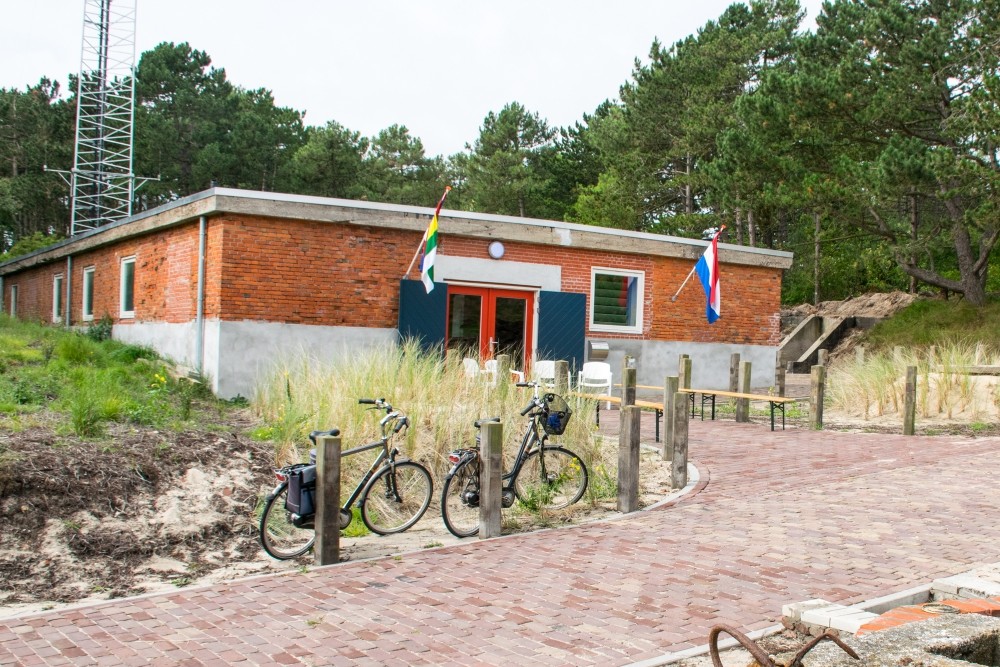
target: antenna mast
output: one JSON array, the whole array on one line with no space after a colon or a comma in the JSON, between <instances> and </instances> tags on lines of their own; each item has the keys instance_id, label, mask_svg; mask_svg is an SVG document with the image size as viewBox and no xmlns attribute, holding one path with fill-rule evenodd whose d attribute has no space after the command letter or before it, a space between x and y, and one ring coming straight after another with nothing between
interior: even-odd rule
<instances>
[{"instance_id":1,"label":"antenna mast","mask_svg":"<svg viewBox=\"0 0 1000 667\"><path fill-rule=\"evenodd\" d=\"M134 78L136 0L85 0L81 61L77 93L77 115L74 166L67 176L66 172L60 172L71 188L72 205L71 236L131 216L136 177L133 173Z\"/></svg>"}]
</instances>

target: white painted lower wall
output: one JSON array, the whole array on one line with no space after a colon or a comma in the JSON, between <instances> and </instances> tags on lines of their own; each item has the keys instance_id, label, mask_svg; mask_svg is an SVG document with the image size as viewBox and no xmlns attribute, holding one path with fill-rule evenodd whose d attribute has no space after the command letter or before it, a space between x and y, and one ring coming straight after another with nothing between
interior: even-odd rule
<instances>
[{"instance_id":1,"label":"white painted lower wall","mask_svg":"<svg viewBox=\"0 0 1000 667\"><path fill-rule=\"evenodd\" d=\"M396 329L303 325L248 321L235 322L206 320L204 332L203 375L210 380L213 392L221 398L230 399L237 396L252 398L259 380L280 362L307 356L321 363L331 363L373 348L395 345L399 334ZM751 361L753 388L769 387L774 384L777 346L736 345L666 341L619 340L591 337L587 340L608 342L608 358L616 383L620 382L622 362L626 354L636 359L638 384L661 386L666 376L678 374L678 359L681 354L688 354L692 360L692 386L696 388L728 389L731 354L739 352L742 361ZM166 357L191 369L197 368L196 323L190 322L181 324L147 323L115 325L113 335L116 340L151 347Z\"/></svg>"},{"instance_id":2,"label":"white painted lower wall","mask_svg":"<svg viewBox=\"0 0 1000 667\"><path fill-rule=\"evenodd\" d=\"M677 376L679 356L686 353L692 360L692 387L708 389L728 389L731 355L739 352L741 361L749 361L751 365L751 384L755 389L774 386L778 346L740 345L670 341L630 340L602 339L597 336L590 336L586 340L606 342L609 348L608 358L604 360L611 364L615 383L620 383L622 364L626 354L636 359L637 384L662 386L666 376Z\"/></svg>"},{"instance_id":3,"label":"white painted lower wall","mask_svg":"<svg viewBox=\"0 0 1000 667\"><path fill-rule=\"evenodd\" d=\"M204 345L202 373L209 381L213 392L221 398L230 399L239 396L250 398L254 395L258 381L280 362L305 356L321 363L330 363L372 348L395 345L399 335L395 329L301 325L250 321L234 322L207 320L204 325ZM123 342L151 347L164 356L190 369L197 369L196 322L185 323L138 323L114 326L113 337Z\"/></svg>"}]
</instances>

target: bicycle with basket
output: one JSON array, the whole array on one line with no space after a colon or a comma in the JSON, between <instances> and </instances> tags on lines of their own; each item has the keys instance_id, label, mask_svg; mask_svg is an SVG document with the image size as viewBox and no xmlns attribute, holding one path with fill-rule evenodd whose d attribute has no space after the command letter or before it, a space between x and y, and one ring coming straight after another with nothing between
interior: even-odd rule
<instances>
[{"instance_id":1,"label":"bicycle with basket","mask_svg":"<svg viewBox=\"0 0 1000 667\"><path fill-rule=\"evenodd\" d=\"M519 448L510 469L502 475L502 508L510 508L516 500L531 508L553 510L564 508L580 500L588 487L588 472L583 460L575 453L563 446L546 444L550 435L563 435L573 411L561 396L550 392L539 395L539 383L522 381L515 386L533 388L533 396L520 415L529 417ZM487 422L500 422L499 417L474 422L477 432L474 446L455 450L448 455L452 465L443 483L441 502L442 517L448 530L457 537L473 536L479 532L480 476L481 468L478 427Z\"/></svg>"},{"instance_id":2,"label":"bicycle with basket","mask_svg":"<svg viewBox=\"0 0 1000 667\"><path fill-rule=\"evenodd\" d=\"M359 404L370 405L372 410L380 410L386 413L379 422L381 437L375 441L343 451L340 456L344 457L370 450L379 450L368 469L340 509L340 530L346 529L354 519L353 507L357 504L364 525L373 533L384 535L402 532L413 526L425 513L431 501L433 486L431 474L421 463L400 456L397 448L390 446L392 439L409 426L409 418L382 399L359 399ZM266 499L260 519L259 530L262 547L271 557L281 560L296 558L310 550L315 540L316 449L311 449L309 463L298 463L275 470L278 484ZM318 437L340 435L339 428L326 431L314 431L308 435L314 446Z\"/></svg>"}]
</instances>

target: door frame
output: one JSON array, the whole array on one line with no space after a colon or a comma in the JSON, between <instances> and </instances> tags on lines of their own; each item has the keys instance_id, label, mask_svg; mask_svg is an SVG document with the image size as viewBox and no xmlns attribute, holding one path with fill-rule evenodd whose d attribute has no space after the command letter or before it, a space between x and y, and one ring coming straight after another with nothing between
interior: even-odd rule
<instances>
[{"instance_id":1,"label":"door frame","mask_svg":"<svg viewBox=\"0 0 1000 667\"><path fill-rule=\"evenodd\" d=\"M521 298L526 299L523 344L524 366L530 366L537 332L535 327L538 298L538 289L512 285L458 283L447 283L448 295L446 310L445 345L447 345L450 321L450 294L459 294L476 295L482 298L483 309L481 313L479 351L480 361L493 358L493 354L489 341L495 328L495 301L496 297Z\"/></svg>"}]
</instances>

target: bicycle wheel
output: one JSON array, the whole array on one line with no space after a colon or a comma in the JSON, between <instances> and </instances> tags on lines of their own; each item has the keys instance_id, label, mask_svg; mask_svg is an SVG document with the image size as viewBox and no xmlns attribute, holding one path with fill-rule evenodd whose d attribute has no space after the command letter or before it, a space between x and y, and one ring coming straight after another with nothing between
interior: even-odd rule
<instances>
[{"instance_id":1,"label":"bicycle wheel","mask_svg":"<svg viewBox=\"0 0 1000 667\"><path fill-rule=\"evenodd\" d=\"M586 467L581 458L574 453L561 447L545 446L530 453L526 458L514 482L515 493L520 502L532 509L560 509L575 503L583 496L588 484L588 475Z\"/></svg>"},{"instance_id":2,"label":"bicycle wheel","mask_svg":"<svg viewBox=\"0 0 1000 667\"><path fill-rule=\"evenodd\" d=\"M289 485L285 481L274 494L267 497L260 520L259 533L262 546L266 553L275 559L284 560L295 558L310 550L315 540L315 531L311 528L299 528L292 523L291 514L284 508Z\"/></svg>"},{"instance_id":3,"label":"bicycle wheel","mask_svg":"<svg viewBox=\"0 0 1000 667\"><path fill-rule=\"evenodd\" d=\"M442 517L446 527L456 537L467 537L475 535L479 532L479 496L480 492L479 461L478 456L460 465L454 473L445 480L442 491L441 504Z\"/></svg>"},{"instance_id":4,"label":"bicycle wheel","mask_svg":"<svg viewBox=\"0 0 1000 667\"><path fill-rule=\"evenodd\" d=\"M365 524L372 532L382 535L402 532L414 525L423 515L427 509L431 500L433 489L433 483L429 471L421 464L411 461L402 461L393 466L387 465L374 475L363 490L360 501L361 515Z\"/></svg>"}]
</instances>

